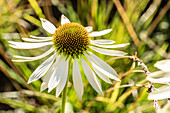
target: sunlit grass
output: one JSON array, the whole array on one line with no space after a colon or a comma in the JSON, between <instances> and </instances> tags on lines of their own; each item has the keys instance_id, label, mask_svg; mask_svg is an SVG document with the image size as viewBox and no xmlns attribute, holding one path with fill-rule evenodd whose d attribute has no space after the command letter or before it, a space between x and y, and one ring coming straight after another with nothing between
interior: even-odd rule
<instances>
[{"instance_id":1,"label":"sunlit grass","mask_svg":"<svg viewBox=\"0 0 170 113\"><path fill-rule=\"evenodd\" d=\"M6 76L12 84L14 90L5 90L5 84L0 95L0 103L6 104L15 109L21 108L27 112L59 112L61 101L60 97L56 98L54 89L49 95L46 90L42 93L39 93L42 80L38 80L28 85L27 82L29 77L39 64L46 59L44 59L37 61L22 63L15 63L15 66L11 61L12 55L35 56L42 53L49 48L44 47L44 48L37 50L30 50L22 51L9 48L7 41L11 40L18 41L22 41L20 37L29 37L29 35L50 36L41 26L40 18L45 18L51 21L54 25L59 26L61 13L62 14L66 15L71 21L80 23L84 26L92 26L94 31L112 28L114 30L109 34L96 38L99 39L101 38L114 40L117 43L131 43L128 47L121 49L124 51L130 56L134 55L137 51L137 56L146 64L150 72L153 72L157 70L153 65L157 61L162 59L169 58L169 33L168 31L169 27L161 28L160 23L164 22L169 25L167 10L167 2L159 0L156 0L152 2L148 0L124 0L120 2L128 18L129 23L125 25L123 13L119 12L115 3L118 0L81 0L76 2L74 1L59 1L53 0L49 1L37 0L28 0L28 2L24 0L0 0L0 40L1 44L0 49L0 53L2 57L0 60L0 69L2 73L0 76ZM150 113L156 111L153 107L148 109L145 105L153 106L153 102L147 99L148 93L146 87L133 86L127 87L120 87L129 84L141 84L139 85L147 84L146 75L141 72L136 73L130 72L123 78L121 82L113 82L113 85L110 85L101 80L100 80L105 95L102 97L91 87L86 78L82 72L82 77L85 89L82 102L80 101L75 92L72 82L72 76L69 76L67 99L68 105L70 112L74 112L93 113L103 113L108 112L123 113L133 111L137 112L137 111ZM122 77L129 71L133 63L133 60L126 58L113 60L108 62L118 73ZM4 95L7 91L16 92L16 96L12 98ZM114 57L100 55L102 54L94 53L106 61ZM133 39L134 32L139 41L139 45L136 45ZM143 70L136 63L136 67L132 70ZM127 30L131 25L135 32ZM158 40L158 37L161 32L162 39ZM151 4L156 6L154 10L152 9ZM157 28L153 27L154 23L157 23ZM163 19L156 20L161 15ZM164 101L160 101L160 105L163 105ZM116 88L114 90L106 91L112 88ZM148 13L151 9L153 12ZM161 12L163 8L165 12Z\"/></svg>"}]
</instances>

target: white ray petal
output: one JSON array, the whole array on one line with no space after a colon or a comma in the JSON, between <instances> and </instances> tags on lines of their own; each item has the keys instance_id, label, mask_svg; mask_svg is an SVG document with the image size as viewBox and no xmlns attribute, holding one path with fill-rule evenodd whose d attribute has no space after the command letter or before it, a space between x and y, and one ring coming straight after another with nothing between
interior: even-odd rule
<instances>
[{"instance_id":1,"label":"white ray petal","mask_svg":"<svg viewBox=\"0 0 170 113\"><path fill-rule=\"evenodd\" d=\"M100 67L102 68L111 74L114 74L112 75L114 76L109 78L118 77L119 76L115 70L108 64L98 57L91 52L88 52L90 55L91 60L95 63ZM86 55L86 54L85 53L85 55Z\"/></svg>"},{"instance_id":2,"label":"white ray petal","mask_svg":"<svg viewBox=\"0 0 170 113\"><path fill-rule=\"evenodd\" d=\"M94 67L93 63L92 65L94 70L101 79L110 84L112 84L112 82L110 80L105 74L101 73L102 72L98 70Z\"/></svg>"},{"instance_id":3,"label":"white ray petal","mask_svg":"<svg viewBox=\"0 0 170 113\"><path fill-rule=\"evenodd\" d=\"M92 44L112 44L116 42L112 40L100 39L98 40L90 40Z\"/></svg>"},{"instance_id":4,"label":"white ray petal","mask_svg":"<svg viewBox=\"0 0 170 113\"><path fill-rule=\"evenodd\" d=\"M122 51L114 50L103 49L91 46L88 46L95 51L105 55L116 56L122 56L126 55L126 53Z\"/></svg>"},{"instance_id":5,"label":"white ray petal","mask_svg":"<svg viewBox=\"0 0 170 113\"><path fill-rule=\"evenodd\" d=\"M152 73L151 72L150 76L147 77L148 80L154 83L166 83L170 82L170 71L168 72L161 71L157 71Z\"/></svg>"},{"instance_id":6,"label":"white ray petal","mask_svg":"<svg viewBox=\"0 0 170 113\"><path fill-rule=\"evenodd\" d=\"M25 41L30 42L40 42L49 41L53 38L52 37L50 38L43 39L39 39L27 38L21 38Z\"/></svg>"},{"instance_id":7,"label":"white ray petal","mask_svg":"<svg viewBox=\"0 0 170 113\"><path fill-rule=\"evenodd\" d=\"M48 84L51 77L51 76L56 68L60 62L63 56L62 55L58 55L57 57L56 55L56 60L51 67L47 73L45 77L43 82L47 83Z\"/></svg>"},{"instance_id":8,"label":"white ray petal","mask_svg":"<svg viewBox=\"0 0 170 113\"><path fill-rule=\"evenodd\" d=\"M110 84L112 84L112 83L108 77L104 74L99 71L99 70L95 68L96 64L94 62L93 63L88 55L88 58L86 54L86 58L88 59L92 66L94 70L101 79Z\"/></svg>"},{"instance_id":9,"label":"white ray petal","mask_svg":"<svg viewBox=\"0 0 170 113\"><path fill-rule=\"evenodd\" d=\"M30 36L30 37L40 40L46 40L44 39L52 40L53 37L39 37L31 35Z\"/></svg>"},{"instance_id":10,"label":"white ray petal","mask_svg":"<svg viewBox=\"0 0 170 113\"><path fill-rule=\"evenodd\" d=\"M35 43L31 43L21 42L7 41L11 44L8 45L16 49L33 49L43 47L48 45L52 45L53 43L54 42L49 42Z\"/></svg>"},{"instance_id":11,"label":"white ray petal","mask_svg":"<svg viewBox=\"0 0 170 113\"><path fill-rule=\"evenodd\" d=\"M89 26L84 28L88 31L86 32L91 32L93 29L93 27Z\"/></svg>"},{"instance_id":12,"label":"white ray petal","mask_svg":"<svg viewBox=\"0 0 170 113\"><path fill-rule=\"evenodd\" d=\"M167 60L163 60L156 62L154 66L163 71L170 71L170 59L165 59Z\"/></svg>"},{"instance_id":13,"label":"white ray petal","mask_svg":"<svg viewBox=\"0 0 170 113\"><path fill-rule=\"evenodd\" d=\"M56 97L58 97L61 92L64 88L65 87L68 75L69 64L69 60L68 58L65 64L64 69L65 70L63 74L59 84L58 85L56 89Z\"/></svg>"},{"instance_id":14,"label":"white ray petal","mask_svg":"<svg viewBox=\"0 0 170 113\"><path fill-rule=\"evenodd\" d=\"M83 92L84 88L83 90L83 84L80 71L78 64L76 59L74 59L73 67L73 71L72 76L73 74L72 78L73 76L73 81L74 87L78 97L79 97L81 101L82 99Z\"/></svg>"},{"instance_id":15,"label":"white ray petal","mask_svg":"<svg viewBox=\"0 0 170 113\"><path fill-rule=\"evenodd\" d=\"M41 84L40 92L41 92L48 88L48 84L44 82Z\"/></svg>"},{"instance_id":16,"label":"white ray petal","mask_svg":"<svg viewBox=\"0 0 170 113\"><path fill-rule=\"evenodd\" d=\"M128 43L126 43L114 45L102 45L94 43L90 43L92 44L99 47L108 48L119 48L124 47L130 44Z\"/></svg>"},{"instance_id":17,"label":"white ray petal","mask_svg":"<svg viewBox=\"0 0 170 113\"><path fill-rule=\"evenodd\" d=\"M170 86L164 86L160 88L157 89L159 90L156 90L149 95L148 98L149 99L154 100L158 100L170 98Z\"/></svg>"},{"instance_id":18,"label":"white ray petal","mask_svg":"<svg viewBox=\"0 0 170 113\"><path fill-rule=\"evenodd\" d=\"M88 60L89 60L92 65L92 66L95 71L99 76L100 77L105 81L109 83L111 83L109 79L110 78L116 80L116 81L120 81L120 79L116 77L118 76L115 70L109 65L102 60L98 58L91 56L91 57L86 54L85 55ZM97 62L98 61L100 62Z\"/></svg>"},{"instance_id":19,"label":"white ray petal","mask_svg":"<svg viewBox=\"0 0 170 113\"><path fill-rule=\"evenodd\" d=\"M55 88L59 83L65 70L64 68L66 63L65 60L65 58L63 58L59 63L55 69L54 70L51 76L48 84L48 89L49 87L48 92L49 92Z\"/></svg>"},{"instance_id":20,"label":"white ray petal","mask_svg":"<svg viewBox=\"0 0 170 113\"><path fill-rule=\"evenodd\" d=\"M44 76L44 75L48 70L51 66L52 65L55 58L55 56L54 58L55 54L50 57L40 65L39 65L37 69L33 72L28 81L28 84L32 82L37 80L43 76Z\"/></svg>"},{"instance_id":21,"label":"white ray petal","mask_svg":"<svg viewBox=\"0 0 170 113\"><path fill-rule=\"evenodd\" d=\"M103 91L102 93L101 85L98 79L95 74L86 62L81 56L81 61L84 72L88 80L92 86L99 94L103 96Z\"/></svg>"},{"instance_id":22,"label":"white ray petal","mask_svg":"<svg viewBox=\"0 0 170 113\"><path fill-rule=\"evenodd\" d=\"M61 19L61 25L68 23L70 23L70 21L67 17L62 14Z\"/></svg>"},{"instance_id":23,"label":"white ray petal","mask_svg":"<svg viewBox=\"0 0 170 113\"><path fill-rule=\"evenodd\" d=\"M41 18L42 26L45 30L51 34L54 34L56 29L57 29L52 23L45 19Z\"/></svg>"},{"instance_id":24,"label":"white ray petal","mask_svg":"<svg viewBox=\"0 0 170 113\"><path fill-rule=\"evenodd\" d=\"M98 31L94 31L90 33L89 32L89 36L94 37L101 36L107 34L113 30L111 29L105 29L107 30Z\"/></svg>"},{"instance_id":25,"label":"white ray petal","mask_svg":"<svg viewBox=\"0 0 170 113\"><path fill-rule=\"evenodd\" d=\"M120 81L120 79L116 77L114 75L108 72L105 70L97 65L94 62L92 62L92 65L95 71L96 71L96 74L98 72L100 76L102 76L103 80L109 83L109 80L107 79L108 77L113 79L117 81ZM99 72L101 72L99 73ZM100 73L102 73L100 74Z\"/></svg>"},{"instance_id":26,"label":"white ray petal","mask_svg":"<svg viewBox=\"0 0 170 113\"><path fill-rule=\"evenodd\" d=\"M50 49L44 53L38 56L34 57L27 57L14 55L13 57L15 58L19 58L21 59L13 60L11 61L16 62L22 62L33 61L38 60L45 57L51 53L56 49L54 48L52 48Z\"/></svg>"}]
</instances>

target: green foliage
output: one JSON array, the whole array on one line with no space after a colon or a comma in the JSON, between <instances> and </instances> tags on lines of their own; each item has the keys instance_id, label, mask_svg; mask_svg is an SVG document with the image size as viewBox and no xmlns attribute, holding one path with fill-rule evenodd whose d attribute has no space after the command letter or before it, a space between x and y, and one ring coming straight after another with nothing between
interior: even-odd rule
<instances>
[{"instance_id":1,"label":"green foliage","mask_svg":"<svg viewBox=\"0 0 170 113\"><path fill-rule=\"evenodd\" d=\"M162 19L158 20L161 11L167 3L165 1L157 0L151 2L148 0L121 0L122 5L130 22L127 26L123 21L122 14L117 9L114 0L77 0L77 2L68 0L63 1L55 0L27 0L4 0L0 0L0 43L1 41L0 50L0 55L2 56L2 60L0 60L0 70L3 74L1 76L6 76L11 81L12 85L18 94L14 98L3 96L3 93L8 93L4 90L0 95L0 103L6 104L15 109L22 108L22 111L42 113L53 112L60 113L61 100L60 97L56 98L55 95L55 91L53 91L48 94L46 90L41 93L39 93L42 80L38 80L28 85L27 82L30 75L44 59L38 61L19 63L12 63L10 59L12 59L12 55L34 56L39 55L48 49L46 47L36 50L16 50L9 47L7 41L11 40L18 41L22 41L20 37L29 37L29 35L51 36L44 31L41 25L40 18L45 18L52 22L56 27L60 27L60 19L61 13L68 17L71 21L80 23L84 26L92 26L94 31L112 28L113 30L111 33L98 38L110 39L116 41L116 43L130 43L129 47L121 49L124 51L130 56L134 55L136 51L138 56L147 66L151 73L157 70L153 66L156 61L169 57L169 33L168 31L169 27L162 27L162 23L169 25L168 20L167 13L164 14ZM72 82L72 76L70 73L69 78L66 108L67 108L69 113L77 112L78 113L82 112L83 113L124 113L132 111L137 112L151 113L155 111L154 107L148 108L153 105L153 102L147 99L148 94L147 92L148 88L144 87L148 82L145 74L141 72L142 68L137 65L133 68L132 64L136 64L130 59L119 59L115 60L111 57L102 55L94 52L98 56L112 66L122 78L121 82L117 82L113 81L113 85L108 84L101 80L100 79L105 96L103 97L98 94L90 85L83 73L82 72L82 77L84 85L84 93L82 101L79 100L74 89ZM140 42L140 45L135 45L130 34L134 32L128 32L127 27L130 23L133 27ZM155 3L155 9L148 14L150 7ZM157 21L157 27L153 28L154 21ZM142 86L130 86L129 84L133 84L144 85ZM138 71L138 72L129 71L131 68ZM129 85L126 88L121 86ZM159 105L163 105L162 101Z\"/></svg>"}]
</instances>

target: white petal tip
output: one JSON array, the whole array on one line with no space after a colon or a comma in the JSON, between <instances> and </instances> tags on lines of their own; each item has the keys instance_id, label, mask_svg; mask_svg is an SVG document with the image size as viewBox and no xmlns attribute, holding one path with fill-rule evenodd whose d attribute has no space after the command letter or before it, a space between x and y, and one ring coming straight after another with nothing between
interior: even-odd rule
<instances>
[{"instance_id":1,"label":"white petal tip","mask_svg":"<svg viewBox=\"0 0 170 113\"><path fill-rule=\"evenodd\" d=\"M81 95L77 95L80 100L81 102L82 100L82 95L80 96Z\"/></svg>"},{"instance_id":2,"label":"white petal tip","mask_svg":"<svg viewBox=\"0 0 170 113\"><path fill-rule=\"evenodd\" d=\"M61 18L66 19L68 18L63 14L62 13Z\"/></svg>"},{"instance_id":3,"label":"white petal tip","mask_svg":"<svg viewBox=\"0 0 170 113\"><path fill-rule=\"evenodd\" d=\"M28 81L27 84L31 84L30 83L36 80L32 79L31 78L30 80L31 76Z\"/></svg>"},{"instance_id":4,"label":"white petal tip","mask_svg":"<svg viewBox=\"0 0 170 113\"><path fill-rule=\"evenodd\" d=\"M29 84L33 81L28 80L27 84Z\"/></svg>"},{"instance_id":5,"label":"white petal tip","mask_svg":"<svg viewBox=\"0 0 170 113\"><path fill-rule=\"evenodd\" d=\"M8 43L11 43L11 41L8 41Z\"/></svg>"},{"instance_id":6,"label":"white petal tip","mask_svg":"<svg viewBox=\"0 0 170 113\"><path fill-rule=\"evenodd\" d=\"M59 95L56 95L56 97L57 99Z\"/></svg>"},{"instance_id":7,"label":"white petal tip","mask_svg":"<svg viewBox=\"0 0 170 113\"><path fill-rule=\"evenodd\" d=\"M37 80L38 79L34 80L36 79L30 79L30 77L27 83L28 84L29 84Z\"/></svg>"},{"instance_id":8,"label":"white petal tip","mask_svg":"<svg viewBox=\"0 0 170 113\"><path fill-rule=\"evenodd\" d=\"M45 30L51 34L54 34L56 29L57 29L52 23L45 19L41 18L40 19L42 23L42 26Z\"/></svg>"},{"instance_id":9,"label":"white petal tip","mask_svg":"<svg viewBox=\"0 0 170 113\"><path fill-rule=\"evenodd\" d=\"M116 81L121 82L121 80L120 79L116 79Z\"/></svg>"},{"instance_id":10,"label":"white petal tip","mask_svg":"<svg viewBox=\"0 0 170 113\"><path fill-rule=\"evenodd\" d=\"M30 35L30 37L34 38L36 36Z\"/></svg>"},{"instance_id":11,"label":"white petal tip","mask_svg":"<svg viewBox=\"0 0 170 113\"><path fill-rule=\"evenodd\" d=\"M17 62L17 60L12 59L11 61L13 62Z\"/></svg>"},{"instance_id":12,"label":"white petal tip","mask_svg":"<svg viewBox=\"0 0 170 113\"><path fill-rule=\"evenodd\" d=\"M84 28L88 31L86 32L91 32L93 29L93 27L89 26Z\"/></svg>"},{"instance_id":13,"label":"white petal tip","mask_svg":"<svg viewBox=\"0 0 170 113\"><path fill-rule=\"evenodd\" d=\"M130 43L124 43L124 46L121 47L124 47L130 45Z\"/></svg>"},{"instance_id":14,"label":"white petal tip","mask_svg":"<svg viewBox=\"0 0 170 113\"><path fill-rule=\"evenodd\" d=\"M46 22L46 19L41 18L39 19L43 22Z\"/></svg>"},{"instance_id":15,"label":"white petal tip","mask_svg":"<svg viewBox=\"0 0 170 113\"><path fill-rule=\"evenodd\" d=\"M70 21L67 17L62 14L61 17L61 25L68 23L70 23Z\"/></svg>"},{"instance_id":16,"label":"white petal tip","mask_svg":"<svg viewBox=\"0 0 170 113\"><path fill-rule=\"evenodd\" d=\"M41 85L40 92L43 92L46 88L47 90L47 83L44 83L44 81Z\"/></svg>"},{"instance_id":17,"label":"white petal tip","mask_svg":"<svg viewBox=\"0 0 170 113\"><path fill-rule=\"evenodd\" d=\"M56 93L56 98L62 93L60 92L61 93Z\"/></svg>"},{"instance_id":18,"label":"white petal tip","mask_svg":"<svg viewBox=\"0 0 170 113\"><path fill-rule=\"evenodd\" d=\"M127 55L127 53L123 52L122 53L122 54Z\"/></svg>"},{"instance_id":19,"label":"white petal tip","mask_svg":"<svg viewBox=\"0 0 170 113\"><path fill-rule=\"evenodd\" d=\"M110 80L108 83L109 84L113 84Z\"/></svg>"},{"instance_id":20,"label":"white petal tip","mask_svg":"<svg viewBox=\"0 0 170 113\"><path fill-rule=\"evenodd\" d=\"M82 97L78 99L80 99L80 101L82 101Z\"/></svg>"},{"instance_id":21,"label":"white petal tip","mask_svg":"<svg viewBox=\"0 0 170 113\"><path fill-rule=\"evenodd\" d=\"M48 94L49 93L53 90L49 88L48 90Z\"/></svg>"},{"instance_id":22,"label":"white petal tip","mask_svg":"<svg viewBox=\"0 0 170 113\"><path fill-rule=\"evenodd\" d=\"M99 94L102 96L104 96L103 92Z\"/></svg>"},{"instance_id":23,"label":"white petal tip","mask_svg":"<svg viewBox=\"0 0 170 113\"><path fill-rule=\"evenodd\" d=\"M108 29L108 32L111 32L112 30L113 29Z\"/></svg>"},{"instance_id":24,"label":"white petal tip","mask_svg":"<svg viewBox=\"0 0 170 113\"><path fill-rule=\"evenodd\" d=\"M126 43L124 47L131 45L129 44L131 43Z\"/></svg>"}]
</instances>

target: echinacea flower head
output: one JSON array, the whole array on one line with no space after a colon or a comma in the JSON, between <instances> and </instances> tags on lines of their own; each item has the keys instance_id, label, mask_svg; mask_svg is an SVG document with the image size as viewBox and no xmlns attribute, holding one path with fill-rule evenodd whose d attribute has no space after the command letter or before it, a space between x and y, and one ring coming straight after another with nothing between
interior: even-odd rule
<instances>
[{"instance_id":1,"label":"echinacea flower head","mask_svg":"<svg viewBox=\"0 0 170 113\"><path fill-rule=\"evenodd\" d=\"M87 50L88 46L90 43L90 37L88 36L89 34L85 28L81 25L77 23L67 23L63 25L58 28L53 35L53 37L52 41L54 45L55 49L56 47L57 52L61 54L62 53L67 56L70 56L74 58L76 55L77 57L81 55Z\"/></svg>"},{"instance_id":2,"label":"echinacea flower head","mask_svg":"<svg viewBox=\"0 0 170 113\"><path fill-rule=\"evenodd\" d=\"M151 75L146 78L153 83L156 83L167 84L167 86L163 86L159 88L158 89L153 91L148 97L148 99L154 100L158 100L170 98L170 83L169 85L170 81L170 59L164 59L166 60L162 60L155 63L154 66L158 68L159 69L161 70L159 71L157 71L150 74Z\"/></svg>"},{"instance_id":3,"label":"echinacea flower head","mask_svg":"<svg viewBox=\"0 0 170 113\"><path fill-rule=\"evenodd\" d=\"M128 43L113 45L115 42L111 40L102 39L98 40L91 40L91 37L95 37L104 35L110 32L113 29L108 29L101 31L97 31L91 32L93 27L84 27L78 23L73 23L66 17L63 14L61 17L61 25L57 28L50 22L46 20L41 18L42 26L46 31L52 34L52 37L43 37L29 36L33 38L22 38L25 42L19 42L9 41L11 47L18 49L31 49L40 48L46 46L51 46L51 48L47 51L41 55L35 57L13 56L18 59L12 60L16 62L21 62L34 61L45 57L51 54L51 56L40 65L36 69L29 78L28 83L35 81L46 75L41 86L41 91L42 91L48 88L48 93L56 87L56 96L57 98L65 86L68 76L68 70L70 69L69 64L73 63L73 67L72 74L74 87L77 94L81 100L83 93L83 84L79 67L80 61L84 72L88 80L94 89L101 95L103 95L101 85L98 78L96 74L103 80L108 83L112 83L110 79L113 79L117 81L120 81L116 72L113 68L90 51L93 50L100 53L105 55L116 56L122 56L127 54L123 52L118 50L113 50L113 48L119 48L128 45ZM104 48L111 48L109 49L102 49Z\"/></svg>"},{"instance_id":4,"label":"echinacea flower head","mask_svg":"<svg viewBox=\"0 0 170 113\"><path fill-rule=\"evenodd\" d=\"M169 69L170 63L170 59L164 59L166 60L162 60L155 63L154 66L158 68L159 69L161 70L159 71L157 71L150 74L147 78L148 80L154 83L168 83L169 85L170 81L170 67Z\"/></svg>"}]
</instances>

